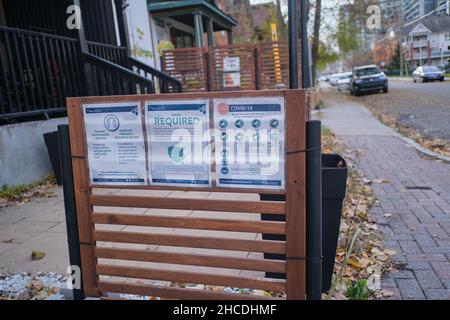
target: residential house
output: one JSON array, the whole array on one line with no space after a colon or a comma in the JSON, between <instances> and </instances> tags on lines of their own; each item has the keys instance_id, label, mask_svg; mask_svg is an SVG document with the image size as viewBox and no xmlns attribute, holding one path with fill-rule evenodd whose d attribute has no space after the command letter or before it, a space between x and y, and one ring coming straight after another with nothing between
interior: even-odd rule
<instances>
[{"instance_id":1,"label":"residential house","mask_svg":"<svg viewBox=\"0 0 450 320\"><path fill-rule=\"evenodd\" d=\"M446 15L441 16L431 16L421 20L414 24L408 26L403 29L403 40L402 38L405 59L411 67L422 65L434 65L438 66L450 63L450 16Z\"/></svg>"},{"instance_id":2,"label":"residential house","mask_svg":"<svg viewBox=\"0 0 450 320\"><path fill-rule=\"evenodd\" d=\"M158 41L169 41L177 48L183 48L213 46L215 42L214 35L215 32L226 32L229 44L233 43L232 28L237 25L237 21L232 17L223 11L223 1L205 0L170 1L164 0L148 0L148 7L156 32Z\"/></svg>"}]
</instances>

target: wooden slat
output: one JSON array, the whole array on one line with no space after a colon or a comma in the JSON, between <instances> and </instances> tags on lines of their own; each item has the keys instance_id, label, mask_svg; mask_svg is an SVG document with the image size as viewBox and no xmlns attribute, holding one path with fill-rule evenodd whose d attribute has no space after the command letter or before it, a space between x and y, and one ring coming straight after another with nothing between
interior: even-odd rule
<instances>
[{"instance_id":1,"label":"wooden slat","mask_svg":"<svg viewBox=\"0 0 450 320\"><path fill-rule=\"evenodd\" d=\"M167 246L182 247L199 248L223 250L239 251L258 252L285 254L286 250L286 244L282 241L256 240L246 240L222 238L190 236L170 235L143 233L127 232L99 231L95 230L93 234L96 241L112 242L117 243L124 243L143 244Z\"/></svg>"},{"instance_id":2,"label":"wooden slat","mask_svg":"<svg viewBox=\"0 0 450 320\"><path fill-rule=\"evenodd\" d=\"M279 234L283 235L286 234L286 224L283 222L268 222L245 220L232 220L216 219L202 218L180 217L159 216L153 215L148 216L127 214L103 213L94 213L93 218L93 222L99 224L127 225L132 226L139 226L190 229L213 230L223 231L244 232L258 233ZM215 209L212 206L211 210Z\"/></svg>"},{"instance_id":3,"label":"wooden slat","mask_svg":"<svg viewBox=\"0 0 450 320\"><path fill-rule=\"evenodd\" d=\"M194 199L163 197L124 196L108 195L92 195L91 198L92 205L99 206L125 207L138 208L151 208L164 209L187 210L219 211L224 212L266 213L275 214L285 214L285 203L281 202L269 202L247 201L224 200Z\"/></svg>"},{"instance_id":4,"label":"wooden slat","mask_svg":"<svg viewBox=\"0 0 450 320\"><path fill-rule=\"evenodd\" d=\"M244 258L228 257L208 255L197 255L157 251L137 250L131 249L109 248L96 247L95 252L97 257L107 259L137 261L163 263L169 263L183 265L190 265L211 267L232 269L260 271L282 273L286 273L286 265L284 261L267 260Z\"/></svg>"},{"instance_id":5,"label":"wooden slat","mask_svg":"<svg viewBox=\"0 0 450 320\"><path fill-rule=\"evenodd\" d=\"M223 193L233 193L256 194L277 194L284 195L286 191L278 190L256 189L230 188L217 188L214 180L212 188L203 188L201 187L193 189L194 188L171 186L122 186L96 185L92 185L92 189L110 189L133 190L138 190L161 191L172 191L193 192L191 193L200 192ZM213 166L213 171L216 168Z\"/></svg>"},{"instance_id":6,"label":"wooden slat","mask_svg":"<svg viewBox=\"0 0 450 320\"><path fill-rule=\"evenodd\" d=\"M306 146L306 91L295 90L297 91L286 91L286 129L287 133L286 146L286 196L287 250L287 298L293 300L301 300L305 299L306 285L306 279L304 261L307 253L306 250L306 154L305 150Z\"/></svg>"},{"instance_id":7,"label":"wooden slat","mask_svg":"<svg viewBox=\"0 0 450 320\"><path fill-rule=\"evenodd\" d=\"M258 296L235 294L223 292L216 292L183 288L161 287L163 286L135 284L128 282L104 281L103 280L99 282L99 288L102 292L121 293L164 298L184 300L282 300L277 298L262 296Z\"/></svg>"},{"instance_id":8,"label":"wooden slat","mask_svg":"<svg viewBox=\"0 0 450 320\"><path fill-rule=\"evenodd\" d=\"M286 291L286 281L284 280L265 279L236 276L228 276L216 274L211 274L188 272L160 270L150 268L134 267L130 267L98 264L96 269L98 275L142 279L166 281L194 284L200 284L235 287L240 288L248 288L265 290L269 291L284 292Z\"/></svg>"},{"instance_id":9,"label":"wooden slat","mask_svg":"<svg viewBox=\"0 0 450 320\"><path fill-rule=\"evenodd\" d=\"M89 169L87 159L74 157L72 160L74 185L76 204L78 228L79 234L82 269L84 293L88 296L100 296L96 287L97 279L95 272L95 264L96 264L94 252L93 225L92 218L92 207L90 203L90 184ZM69 127L71 144L72 156L79 154L84 154L85 142L81 104L81 100L73 98L67 100L69 120Z\"/></svg>"}]
</instances>

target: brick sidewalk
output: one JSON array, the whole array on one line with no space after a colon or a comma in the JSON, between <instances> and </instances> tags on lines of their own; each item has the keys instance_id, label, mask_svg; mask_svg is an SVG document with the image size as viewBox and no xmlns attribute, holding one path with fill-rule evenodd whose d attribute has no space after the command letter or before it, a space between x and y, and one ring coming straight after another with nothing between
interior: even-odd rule
<instances>
[{"instance_id":1,"label":"brick sidewalk","mask_svg":"<svg viewBox=\"0 0 450 320\"><path fill-rule=\"evenodd\" d=\"M362 151L355 165L370 179L385 179L386 183L372 185L375 195L379 202L371 211L384 235L387 246L398 251L394 259L402 268L397 272L386 275L382 280L382 287L395 293L393 299L450 299L450 165L425 159L413 148L400 139L398 135L375 119L362 105L351 103L343 105L325 97L325 101L329 107L323 110L323 122L342 138L348 147Z\"/></svg>"},{"instance_id":2,"label":"brick sidewalk","mask_svg":"<svg viewBox=\"0 0 450 320\"><path fill-rule=\"evenodd\" d=\"M362 150L362 154L357 161L357 165L369 179L386 179L389 183L371 185L380 204L372 209L372 213L385 236L387 246L398 251L393 261L401 263L405 266L398 272L389 274L382 282L383 287L395 293L395 298L412 299L450 299L450 165L439 163L421 158L413 148L409 147L397 137L361 136L344 136L345 142L350 148Z\"/></svg>"}]
</instances>

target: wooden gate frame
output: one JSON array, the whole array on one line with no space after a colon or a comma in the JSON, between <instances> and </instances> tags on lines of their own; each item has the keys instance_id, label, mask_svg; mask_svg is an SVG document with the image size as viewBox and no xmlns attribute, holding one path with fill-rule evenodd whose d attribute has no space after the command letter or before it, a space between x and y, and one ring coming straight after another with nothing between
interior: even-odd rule
<instances>
[{"instance_id":1,"label":"wooden gate frame","mask_svg":"<svg viewBox=\"0 0 450 320\"><path fill-rule=\"evenodd\" d=\"M98 275L105 275L135 278L250 288L286 292L288 300L304 300L306 293L306 263L307 259L306 230L306 90L278 90L274 91L252 91L200 93L186 93L167 95L146 95L70 98L67 99L73 173L80 246L82 275L84 292L86 297L101 297L103 292L127 293L181 299L262 299L266 298L189 289L130 284L100 280ZM217 188L214 182L211 188L191 188L150 186L126 187L110 187L91 185L89 172L87 147L82 108L84 104L140 101L143 108L146 101L208 99L212 108L212 98L240 98L285 97L285 191L275 191L233 188ZM278 214L286 216L286 222L246 222L242 220L226 220L187 218L180 219L113 214L94 213L94 206L205 210L212 211ZM100 231L95 230L95 223L231 231L286 234L286 241L244 240L202 237L158 235ZM187 247L194 248L224 249L240 251L272 252L286 255L286 261L281 261L178 254L146 254L137 250L98 249L95 241L152 244L181 247L189 241ZM234 193L282 194L286 196L286 202L263 202L255 201L186 199L107 195L93 195L94 188L188 191L202 191ZM255 279L241 276L207 275L193 272L163 271L146 268L99 265L98 258L169 263L174 260L178 264L250 270L286 272L286 280Z\"/></svg>"}]
</instances>

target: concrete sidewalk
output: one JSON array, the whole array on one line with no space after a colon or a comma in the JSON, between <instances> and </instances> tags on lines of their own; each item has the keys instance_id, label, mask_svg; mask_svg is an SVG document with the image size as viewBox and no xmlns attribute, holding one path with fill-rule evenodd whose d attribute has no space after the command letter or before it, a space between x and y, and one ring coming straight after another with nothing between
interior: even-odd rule
<instances>
[{"instance_id":1,"label":"concrete sidewalk","mask_svg":"<svg viewBox=\"0 0 450 320\"><path fill-rule=\"evenodd\" d=\"M63 198L62 189L48 190L55 192L56 197L50 198L35 198L23 205L0 209L0 273L11 273L15 274L25 272L35 274L39 272L65 274L69 263ZM152 215L176 217L185 217L231 219L260 221L260 214L232 213L224 215L217 212L203 211L100 207L95 207L96 212L112 213ZM165 228L109 225L96 225L96 230L139 232L145 233L170 234L227 238L242 239L252 240L261 239L261 235L256 233L230 232ZM125 190L100 190L99 193L130 195L207 199L217 199L232 200L238 198L242 200L259 200L258 194L240 194L196 192ZM108 243L99 242L98 246L121 248L130 248L156 251L212 254L231 257L240 257L263 258L261 254L238 251L224 251L156 246L152 245L143 245ZM216 268L148 263L133 261L121 261L119 265L153 267L165 270L181 270L226 275L239 275L257 277L264 277L264 272L258 272ZM33 250L45 252L46 256L42 260L32 261L31 254ZM118 264L119 261L108 260L107 264ZM98 259L103 263L107 260Z\"/></svg>"},{"instance_id":2,"label":"concrete sidewalk","mask_svg":"<svg viewBox=\"0 0 450 320\"><path fill-rule=\"evenodd\" d=\"M370 179L385 179L390 182L383 184L376 184L372 186L379 204L372 209L372 213L384 234L387 246L397 251L394 261L405 265L399 272L389 274L381 280L383 288L395 292L395 299L450 299L450 164L441 163L425 159L412 147L403 141L396 132L380 123L369 111L359 104L328 98L325 92L323 99L328 107L321 111L323 123L344 140L346 145L361 152L355 165Z\"/></svg>"}]
</instances>

